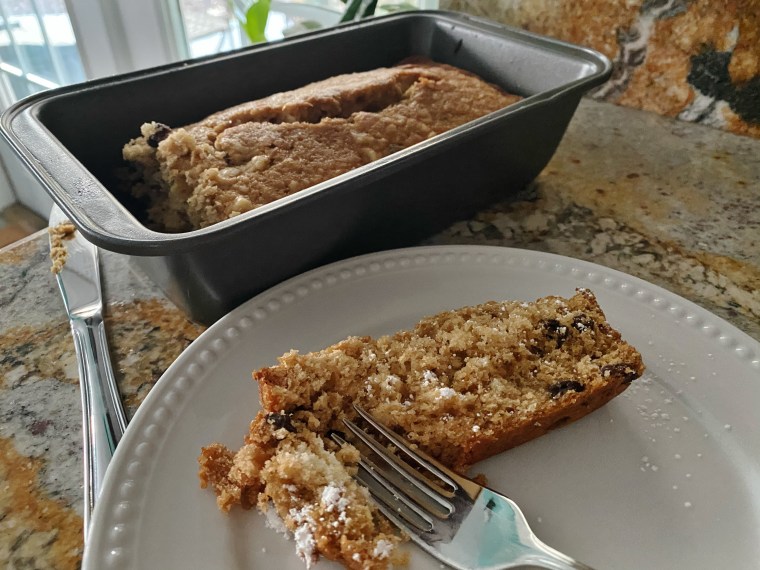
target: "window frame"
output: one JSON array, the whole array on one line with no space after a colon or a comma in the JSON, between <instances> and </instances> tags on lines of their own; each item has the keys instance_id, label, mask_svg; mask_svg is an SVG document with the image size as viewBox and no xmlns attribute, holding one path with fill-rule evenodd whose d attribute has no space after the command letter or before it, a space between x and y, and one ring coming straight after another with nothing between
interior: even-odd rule
<instances>
[{"instance_id":1,"label":"window frame","mask_svg":"<svg viewBox=\"0 0 760 570\"><path fill-rule=\"evenodd\" d=\"M180 49L184 43L184 36L174 23L176 19L176 1L136 0L65 0L87 78L91 79L160 65L181 59L186 56L186 50Z\"/></svg>"}]
</instances>

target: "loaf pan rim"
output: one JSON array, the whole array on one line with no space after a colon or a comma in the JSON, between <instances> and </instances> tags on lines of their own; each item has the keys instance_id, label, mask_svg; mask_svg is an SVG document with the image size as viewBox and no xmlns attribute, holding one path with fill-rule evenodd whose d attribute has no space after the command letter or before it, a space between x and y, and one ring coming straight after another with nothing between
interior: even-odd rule
<instances>
[{"instance_id":1,"label":"loaf pan rim","mask_svg":"<svg viewBox=\"0 0 760 570\"><path fill-rule=\"evenodd\" d=\"M61 208L87 239L108 250L131 255L159 256L185 253L227 239L262 217L282 214L332 188L341 188L358 178L379 177L384 170L402 161L421 160L437 151L443 151L452 138L465 138L480 131L497 127L504 117L546 104L577 91L585 91L607 79L613 66L607 57L593 49L572 44L474 16L443 10L417 10L387 15L311 32L291 38L242 48L227 52L93 80L31 95L12 105L0 117L2 134L25 165L40 182L56 204ZM256 51L266 52L287 43L291 45L318 37L342 33L346 30L375 25L385 21L419 17L477 26L491 32L508 35L511 39L561 52L567 52L595 68L594 72L551 89L526 97L516 103L378 160L230 219L202 228L180 233L159 232L146 228L124 204L79 161L37 117L43 104L73 94L134 81L144 77L170 73L179 68L204 65L233 58ZM74 165L90 175L90 183L103 197L137 232L113 231L94 220L76 204L72 194L60 185L34 152L14 131L14 119L24 114L35 129L44 131Z\"/></svg>"}]
</instances>

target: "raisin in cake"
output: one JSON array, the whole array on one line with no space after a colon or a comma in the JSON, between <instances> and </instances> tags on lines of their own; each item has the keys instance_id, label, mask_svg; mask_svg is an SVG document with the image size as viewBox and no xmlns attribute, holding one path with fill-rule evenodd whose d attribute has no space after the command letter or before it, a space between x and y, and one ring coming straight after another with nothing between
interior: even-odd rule
<instances>
[{"instance_id":1,"label":"raisin in cake","mask_svg":"<svg viewBox=\"0 0 760 570\"><path fill-rule=\"evenodd\" d=\"M214 487L220 508L226 511L237 503L247 508L256 505L271 516L275 515L295 537L299 553L309 564L320 555L342 562L349 568L385 569L394 559L398 536L351 477L357 467L358 453L352 446L340 449L325 436L333 430L344 431L342 418L357 418L352 404L358 403L378 419L451 468L462 472L474 463L539 436L588 414L620 393L644 371L640 354L609 325L592 292L580 289L572 298L546 297L533 303L493 302L441 313L421 320L413 329L378 338L352 337L320 351L306 354L291 351L282 356L277 365L256 371L262 409L257 415L241 449L235 452L217 443L203 449L200 459L201 485Z\"/></svg>"},{"instance_id":2,"label":"raisin in cake","mask_svg":"<svg viewBox=\"0 0 760 570\"><path fill-rule=\"evenodd\" d=\"M124 146L123 156L134 168L131 193L148 204L148 214L153 224L164 231L184 231L213 224L307 188L509 105L520 99L470 73L452 66L419 60L393 67L337 76L304 87L233 107L211 115L198 123L176 129L154 122L143 124L140 135Z\"/></svg>"}]
</instances>

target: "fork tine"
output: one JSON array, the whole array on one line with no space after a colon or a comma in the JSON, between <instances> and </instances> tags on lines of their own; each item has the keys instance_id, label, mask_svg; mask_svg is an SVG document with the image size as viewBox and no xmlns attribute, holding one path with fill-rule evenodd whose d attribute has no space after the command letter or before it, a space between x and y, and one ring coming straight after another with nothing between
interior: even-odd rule
<instances>
[{"instance_id":1,"label":"fork tine","mask_svg":"<svg viewBox=\"0 0 760 570\"><path fill-rule=\"evenodd\" d=\"M393 454L378 445L367 433L353 423L345 426L356 436L357 441L351 443L355 445L360 442L365 444L369 454L360 449L361 457L359 464L369 470L371 475L376 478L382 475L383 481L380 482L387 488L392 487L391 492L404 495L414 502L429 516L434 516L440 519L445 519L452 515L452 505L443 496L438 494L435 489L426 488L422 481L413 481L395 465L390 462L399 460ZM347 443L339 434L331 434L332 439L342 445ZM379 459L384 467L382 467L369 458L369 455ZM419 473L413 472L415 477L423 478ZM406 468L411 470L411 466Z\"/></svg>"},{"instance_id":2,"label":"fork tine","mask_svg":"<svg viewBox=\"0 0 760 570\"><path fill-rule=\"evenodd\" d=\"M359 464L360 469L356 477L367 489L378 503L378 506L384 506L393 513L395 518L400 518L405 522L404 529L410 532L430 532L433 528L433 522L428 513L419 507L398 490L391 482L386 479L374 463L369 460L362 454ZM334 432L330 437L341 446L347 445L347 441ZM408 528L410 526L415 529Z\"/></svg>"},{"instance_id":3,"label":"fork tine","mask_svg":"<svg viewBox=\"0 0 760 570\"><path fill-rule=\"evenodd\" d=\"M394 444L395 447L404 452L405 455L420 467L437 477L448 485L455 491L463 487L467 490L469 480L465 479L436 460L420 449L411 449L405 440L387 428L359 405L354 403L353 407L362 418L375 429Z\"/></svg>"},{"instance_id":4,"label":"fork tine","mask_svg":"<svg viewBox=\"0 0 760 570\"><path fill-rule=\"evenodd\" d=\"M359 406L353 405L358 414L414 463L453 488L454 492L450 501L450 516L436 518L422 505L418 508L406 495L406 489L424 488L427 478L418 472L419 479L410 476L400 465L404 465L414 473L413 468L355 424L344 419L345 425L380 458L393 469L380 470L362 453L356 480L367 487L379 510L421 547L440 561L462 570L476 568L500 569L535 566L557 570L592 570L591 568L551 548L539 540L531 530L521 510L512 500L465 477L457 474L427 455L414 449ZM403 482L399 487L386 478L386 473ZM426 523L414 524L412 515L420 517Z\"/></svg>"},{"instance_id":5,"label":"fork tine","mask_svg":"<svg viewBox=\"0 0 760 570\"><path fill-rule=\"evenodd\" d=\"M383 495L375 493L369 486L367 486L379 510L385 516L405 534L422 548L435 555L431 545L437 541L449 538L448 535L442 535L436 525L432 525L429 530L421 528L409 523L402 515L403 511L397 508L397 504L393 504L393 495L389 494L385 496L389 501L382 499ZM361 484L368 484L360 479ZM447 530L444 526L443 531Z\"/></svg>"},{"instance_id":6,"label":"fork tine","mask_svg":"<svg viewBox=\"0 0 760 570\"><path fill-rule=\"evenodd\" d=\"M360 470L356 477L365 486L376 501L395 513L396 516L401 518L418 533L432 531L434 527L432 518L404 494L399 492L382 474L365 463L360 463Z\"/></svg>"},{"instance_id":7,"label":"fork tine","mask_svg":"<svg viewBox=\"0 0 760 570\"><path fill-rule=\"evenodd\" d=\"M377 468L374 463L362 455L359 464L359 470L354 478L368 490L380 511L413 540L427 549L430 544L439 541L451 541L457 528L448 523L447 517L428 511L425 505L417 503L417 498L413 499L398 488L393 482L386 478L385 472ZM347 441L334 432L330 437L341 445L346 445Z\"/></svg>"},{"instance_id":8,"label":"fork tine","mask_svg":"<svg viewBox=\"0 0 760 570\"><path fill-rule=\"evenodd\" d=\"M389 506L389 503L384 500L376 493L370 490L370 492L375 501L378 508L388 519L414 541L418 542L422 540L419 536L424 530L409 523L400 514L393 505ZM370 485L361 479L359 479L361 483L365 485L370 489ZM424 540L420 544L425 545ZM390 497L386 496L391 500Z\"/></svg>"},{"instance_id":9,"label":"fork tine","mask_svg":"<svg viewBox=\"0 0 760 570\"><path fill-rule=\"evenodd\" d=\"M353 422L347 419L343 419L344 425L400 476L400 480L394 477L394 484L399 485L411 486L415 489L422 492L434 502L441 516L445 517L451 514L451 505L447 499L451 499L455 490L449 491L442 489L439 485L423 476L406 463L402 461ZM386 478L391 479L387 474Z\"/></svg>"}]
</instances>

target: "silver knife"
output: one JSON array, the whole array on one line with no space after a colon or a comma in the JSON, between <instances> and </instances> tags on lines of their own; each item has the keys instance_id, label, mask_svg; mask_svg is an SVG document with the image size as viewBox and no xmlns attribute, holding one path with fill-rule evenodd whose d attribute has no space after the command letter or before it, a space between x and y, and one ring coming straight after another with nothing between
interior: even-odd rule
<instances>
[{"instance_id":1,"label":"silver knife","mask_svg":"<svg viewBox=\"0 0 760 570\"><path fill-rule=\"evenodd\" d=\"M104 326L98 249L84 238L77 230L60 242L66 252L62 267L55 275L71 325L77 359L82 401L84 473L84 533L87 537L92 510L100 492L105 471L126 428L127 421L111 366ZM48 225L52 229L70 221L58 206L53 206ZM55 240L51 232L51 250Z\"/></svg>"}]
</instances>

